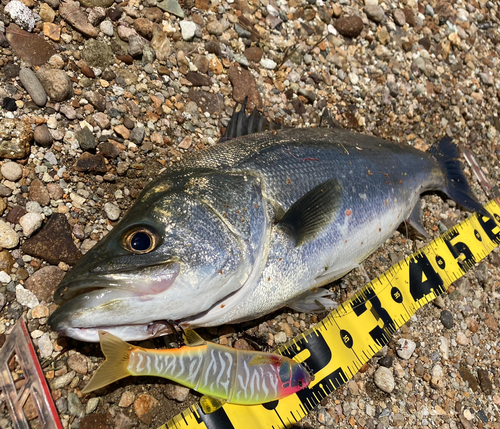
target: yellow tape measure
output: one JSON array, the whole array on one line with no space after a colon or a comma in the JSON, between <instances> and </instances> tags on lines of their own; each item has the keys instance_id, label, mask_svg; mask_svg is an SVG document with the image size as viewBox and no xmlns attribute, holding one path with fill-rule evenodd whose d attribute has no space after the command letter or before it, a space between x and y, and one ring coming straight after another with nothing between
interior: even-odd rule
<instances>
[{"instance_id":1,"label":"yellow tape measure","mask_svg":"<svg viewBox=\"0 0 500 429\"><path fill-rule=\"evenodd\" d=\"M281 354L306 364L315 379L306 389L278 401L254 406L247 406L227 404L212 414L204 414L199 406L194 406L184 411L157 429L211 429L286 428L295 424L311 411L328 395L351 379L367 361L373 357L389 340L396 330L408 321L417 310L446 291L450 284L465 274L474 264L487 256L500 242L500 207L494 200L485 206L496 220L474 215L434 240L421 250L401 261L364 287L349 300L343 303L318 324L276 351Z\"/></svg>"}]
</instances>

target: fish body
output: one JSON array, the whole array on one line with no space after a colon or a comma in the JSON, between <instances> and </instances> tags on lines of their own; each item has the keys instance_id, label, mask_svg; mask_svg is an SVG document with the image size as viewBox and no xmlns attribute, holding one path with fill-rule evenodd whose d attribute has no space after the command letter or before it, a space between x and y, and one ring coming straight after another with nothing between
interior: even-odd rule
<instances>
[{"instance_id":1,"label":"fish body","mask_svg":"<svg viewBox=\"0 0 500 429\"><path fill-rule=\"evenodd\" d=\"M401 222L408 220L425 233L418 219L420 193L440 190L468 209L488 215L471 194L458 160L458 151L449 139L443 139L426 152L401 144L336 128L310 128L272 131L239 137L194 154L152 181L125 216L104 239L88 252L66 276L55 295L55 301L61 305L48 320L53 329L63 334L86 341L98 341L97 329L105 329L126 340L143 339L169 332L162 320L172 319L184 326L211 326L254 319L286 305L301 311L312 311L331 307L332 303L319 287L339 278L354 268L388 239Z\"/></svg>"},{"instance_id":2,"label":"fish body","mask_svg":"<svg viewBox=\"0 0 500 429\"><path fill-rule=\"evenodd\" d=\"M131 345L104 331L100 331L101 347L107 359L97 371L83 391L85 393L98 389L112 382L130 375L135 376L156 376L169 379L210 397L215 397L230 403L245 405L261 404L282 398L307 387L311 381L311 377L302 365L291 359L278 354L239 350L209 342L199 341L198 344L185 346L178 349L165 349L161 350L147 349Z\"/></svg>"}]
</instances>

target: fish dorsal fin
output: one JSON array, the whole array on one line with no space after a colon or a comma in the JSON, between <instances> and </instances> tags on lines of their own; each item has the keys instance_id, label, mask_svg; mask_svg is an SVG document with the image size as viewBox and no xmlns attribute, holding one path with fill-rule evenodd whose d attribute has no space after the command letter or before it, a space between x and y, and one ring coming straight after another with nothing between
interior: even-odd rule
<instances>
[{"instance_id":1,"label":"fish dorsal fin","mask_svg":"<svg viewBox=\"0 0 500 429\"><path fill-rule=\"evenodd\" d=\"M194 347L199 346L206 345L207 343L202 337L193 330L191 329L184 329L184 333L183 337L186 345L190 347Z\"/></svg>"},{"instance_id":2,"label":"fish dorsal fin","mask_svg":"<svg viewBox=\"0 0 500 429\"><path fill-rule=\"evenodd\" d=\"M419 200L412 210L406 222L413 227L418 234L427 239L431 237L428 234L421 222L421 201Z\"/></svg>"},{"instance_id":3,"label":"fish dorsal fin","mask_svg":"<svg viewBox=\"0 0 500 429\"><path fill-rule=\"evenodd\" d=\"M299 199L288 209L278 224L289 232L295 240L296 246L300 246L313 238L331 222L337 214L340 208L342 200L342 188L340 182L336 179L330 179L314 188Z\"/></svg>"},{"instance_id":4,"label":"fish dorsal fin","mask_svg":"<svg viewBox=\"0 0 500 429\"><path fill-rule=\"evenodd\" d=\"M200 400L200 405L202 409L205 414L209 414L215 412L227 403L228 402L224 399L218 398L206 395L204 395Z\"/></svg>"}]
</instances>

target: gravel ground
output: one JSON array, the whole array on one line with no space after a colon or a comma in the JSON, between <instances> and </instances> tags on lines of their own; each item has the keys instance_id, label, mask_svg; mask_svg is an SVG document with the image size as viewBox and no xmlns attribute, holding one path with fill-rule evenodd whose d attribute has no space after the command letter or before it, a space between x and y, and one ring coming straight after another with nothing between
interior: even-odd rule
<instances>
[{"instance_id":1,"label":"gravel ground","mask_svg":"<svg viewBox=\"0 0 500 429\"><path fill-rule=\"evenodd\" d=\"M103 359L98 346L60 338L45 325L53 308L52 293L66 271L118 221L149 180L187 154L216 144L235 104L246 97L272 120L291 126L317 125L324 106L343 127L424 148L446 134L469 147L493 183L498 183L498 174L500 7L496 1L340 0L336 3L319 0L232 0L185 0L180 6L174 1L55 0L2 0L0 7L0 118L0 347L16 321L24 312L65 428L155 428L199 399L186 389L155 378L126 379L94 394L82 395L80 391ZM301 422L300 428L387 428L392 427L445 428L500 428L500 405L498 352L500 255L495 251L433 304L422 309L358 375ZM325 315L289 313L286 309L254 322L201 331L208 338L225 344L269 350L312 326ZM331 287L341 302L394 263L423 246L425 242L409 240L398 233L364 263L364 273L357 269ZM464 211L437 196L424 197L424 224L432 236L468 217ZM0 404L0 429L12 427L5 404ZM482 203L487 198L466 171ZM165 346L164 339L156 339L145 346ZM29 403L25 412L34 417ZM36 417L31 427L41 427Z\"/></svg>"}]
</instances>

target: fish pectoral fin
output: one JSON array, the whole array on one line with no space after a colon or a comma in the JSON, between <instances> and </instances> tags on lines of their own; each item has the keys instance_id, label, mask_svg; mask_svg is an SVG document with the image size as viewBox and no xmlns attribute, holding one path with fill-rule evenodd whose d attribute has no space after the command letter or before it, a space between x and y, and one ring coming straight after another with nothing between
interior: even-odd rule
<instances>
[{"instance_id":1,"label":"fish pectoral fin","mask_svg":"<svg viewBox=\"0 0 500 429\"><path fill-rule=\"evenodd\" d=\"M431 238L427 232L422 224L421 219L421 201L419 200L412 210L406 222L419 234L426 239Z\"/></svg>"},{"instance_id":2,"label":"fish pectoral fin","mask_svg":"<svg viewBox=\"0 0 500 429\"><path fill-rule=\"evenodd\" d=\"M131 375L128 369L129 360L131 351L136 347L129 344L117 337L107 332L99 330L99 335L102 351L106 358L103 364L97 370L90 381L81 392L87 393L106 386L116 381Z\"/></svg>"},{"instance_id":3,"label":"fish pectoral fin","mask_svg":"<svg viewBox=\"0 0 500 429\"><path fill-rule=\"evenodd\" d=\"M320 289L308 291L302 294L292 301L287 302L286 306L291 308L296 311L305 313L314 312L319 312L335 309L338 305L335 301L329 298L334 294L323 288Z\"/></svg>"},{"instance_id":4,"label":"fish pectoral fin","mask_svg":"<svg viewBox=\"0 0 500 429\"><path fill-rule=\"evenodd\" d=\"M215 412L227 403L227 400L206 395L204 395L200 400L200 405L202 409L205 414L209 414Z\"/></svg>"},{"instance_id":5,"label":"fish pectoral fin","mask_svg":"<svg viewBox=\"0 0 500 429\"><path fill-rule=\"evenodd\" d=\"M183 333L183 337L186 345L192 347L206 345L207 343L202 337L193 330L191 329L184 329Z\"/></svg>"},{"instance_id":6,"label":"fish pectoral fin","mask_svg":"<svg viewBox=\"0 0 500 429\"><path fill-rule=\"evenodd\" d=\"M277 225L288 231L295 241L295 246L300 246L313 238L325 228L335 217L338 213L342 202L342 187L340 183L337 179L330 179L314 188L299 199L288 209Z\"/></svg>"}]
</instances>

